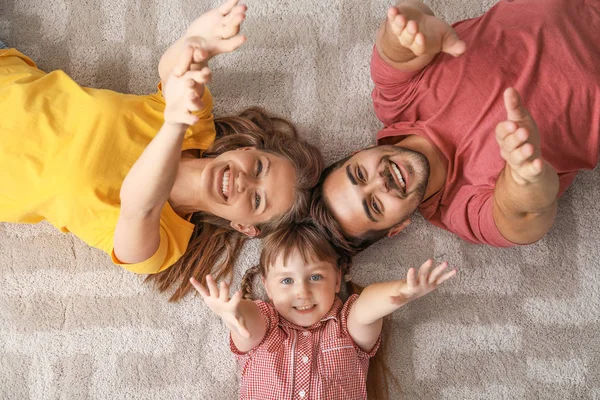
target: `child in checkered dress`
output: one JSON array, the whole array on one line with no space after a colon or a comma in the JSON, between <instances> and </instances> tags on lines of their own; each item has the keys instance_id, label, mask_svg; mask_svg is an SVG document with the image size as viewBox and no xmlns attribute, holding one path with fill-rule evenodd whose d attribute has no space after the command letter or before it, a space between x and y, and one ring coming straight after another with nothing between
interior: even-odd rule
<instances>
[{"instance_id":1,"label":"child in checkered dress","mask_svg":"<svg viewBox=\"0 0 600 400\"><path fill-rule=\"evenodd\" d=\"M230 331L230 345L241 366L240 399L311 399L367 399L366 381L370 358L374 356L380 344L383 317L393 312L409 302L434 290L443 282L455 275L456 269L448 271L446 261L431 270L433 260L428 260L417 270L410 268L405 280L377 283L367 286L360 295L354 294L343 304L337 295L341 287L343 263L326 238L311 222L303 222L267 237L264 241L259 265L249 270L242 281L242 290L238 291L230 298L228 284L222 281L219 286L209 274L204 285L192 278L191 282L202 297L207 306L224 321ZM254 274L259 274L270 302L245 299L244 292Z\"/></svg>"}]
</instances>

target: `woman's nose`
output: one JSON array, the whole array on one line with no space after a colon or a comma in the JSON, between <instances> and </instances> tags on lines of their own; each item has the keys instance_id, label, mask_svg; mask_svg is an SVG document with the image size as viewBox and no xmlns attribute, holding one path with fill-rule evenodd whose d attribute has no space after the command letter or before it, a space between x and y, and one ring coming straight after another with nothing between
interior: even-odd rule
<instances>
[{"instance_id":1,"label":"woman's nose","mask_svg":"<svg viewBox=\"0 0 600 400\"><path fill-rule=\"evenodd\" d=\"M240 171L237 176L236 181L236 188L239 193L243 193L245 191L253 188L256 184L255 180L242 171Z\"/></svg>"}]
</instances>

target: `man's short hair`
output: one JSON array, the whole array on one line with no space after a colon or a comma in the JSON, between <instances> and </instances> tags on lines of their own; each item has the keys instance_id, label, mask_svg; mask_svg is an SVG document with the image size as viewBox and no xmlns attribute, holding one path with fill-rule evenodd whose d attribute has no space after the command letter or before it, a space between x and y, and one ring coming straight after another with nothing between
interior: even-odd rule
<instances>
[{"instance_id":1,"label":"man's short hair","mask_svg":"<svg viewBox=\"0 0 600 400\"><path fill-rule=\"evenodd\" d=\"M343 166L352 156L352 154L338 161L325 168L321 175L320 179L314 189L312 194L310 214L313 219L329 236L331 241L338 251L342 251L352 256L354 256L374 243L387 236L389 228L378 230L370 230L358 236L347 235L340 224L334 217L331 206L323 191L323 185L325 181L330 174Z\"/></svg>"}]
</instances>

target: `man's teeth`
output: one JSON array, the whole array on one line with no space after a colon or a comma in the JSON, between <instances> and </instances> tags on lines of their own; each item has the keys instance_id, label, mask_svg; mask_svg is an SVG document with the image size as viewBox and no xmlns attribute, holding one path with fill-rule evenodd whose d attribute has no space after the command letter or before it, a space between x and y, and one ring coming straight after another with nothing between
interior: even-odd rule
<instances>
[{"instance_id":1,"label":"man's teeth","mask_svg":"<svg viewBox=\"0 0 600 400\"><path fill-rule=\"evenodd\" d=\"M309 305L305 306L301 306L295 307L297 310L302 311L310 309L314 307L314 305Z\"/></svg>"},{"instance_id":2,"label":"man's teeth","mask_svg":"<svg viewBox=\"0 0 600 400\"><path fill-rule=\"evenodd\" d=\"M229 191L229 186L230 170L228 169L226 169L223 175L222 188L222 192L223 194L227 199Z\"/></svg>"},{"instance_id":3,"label":"man's teeth","mask_svg":"<svg viewBox=\"0 0 600 400\"><path fill-rule=\"evenodd\" d=\"M391 163L392 169L400 182L403 190L406 188L406 185L404 180L399 169L395 163Z\"/></svg>"}]
</instances>

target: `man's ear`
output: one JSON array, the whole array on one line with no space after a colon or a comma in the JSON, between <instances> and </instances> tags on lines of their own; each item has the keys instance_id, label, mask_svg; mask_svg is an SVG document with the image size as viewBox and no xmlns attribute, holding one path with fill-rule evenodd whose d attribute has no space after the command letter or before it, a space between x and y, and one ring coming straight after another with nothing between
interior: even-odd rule
<instances>
[{"instance_id":1,"label":"man's ear","mask_svg":"<svg viewBox=\"0 0 600 400\"><path fill-rule=\"evenodd\" d=\"M392 237L398 234L408 226L409 226L411 222L409 217L407 219L391 228L390 229L387 234L388 237Z\"/></svg>"},{"instance_id":2,"label":"man's ear","mask_svg":"<svg viewBox=\"0 0 600 400\"><path fill-rule=\"evenodd\" d=\"M248 225L239 223L234 223L233 220L230 224L232 228L233 228L239 232L244 234L252 238L256 237L260 234L260 230L259 229L252 225Z\"/></svg>"}]
</instances>

